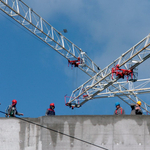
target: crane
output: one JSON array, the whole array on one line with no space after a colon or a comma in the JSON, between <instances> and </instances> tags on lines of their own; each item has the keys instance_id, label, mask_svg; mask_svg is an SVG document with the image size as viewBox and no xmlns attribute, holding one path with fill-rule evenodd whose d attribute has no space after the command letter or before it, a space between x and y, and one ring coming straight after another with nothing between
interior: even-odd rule
<instances>
[{"instance_id":1,"label":"crane","mask_svg":"<svg viewBox=\"0 0 150 150\"><path fill-rule=\"evenodd\" d=\"M84 51L64 36L63 36L61 32L58 31L51 25L35 12L21 0L0 0L0 10L1 10L20 24L44 42L49 46L59 53L61 55L66 58L71 65L75 65L77 63L72 63L80 59L80 61L78 67L80 69L84 72L91 77L97 73L100 68L99 67L99 66L94 63L87 55Z\"/></svg>"},{"instance_id":2,"label":"crane","mask_svg":"<svg viewBox=\"0 0 150 150\"><path fill-rule=\"evenodd\" d=\"M89 80L73 91L71 96L69 100L65 105L72 107L79 107L89 100L97 98L106 92L103 91L107 90L106 93L111 94L118 97L122 100L129 104L123 97L124 96L134 102L136 102L138 98L136 94L138 94L133 89L129 91L123 84L117 81L121 78L117 75L116 78L112 78L112 68L114 68L119 63L119 67L123 67L125 71L133 71L136 67L149 58L150 54L149 53L149 35L129 50L125 53L120 56L120 57L105 68L103 70L95 63L90 58L84 51L68 39L58 31L26 4L21 0L0 0L0 9L10 17L14 19L17 22L52 48L57 52L68 60L68 64L71 64L72 67L77 67L87 74L90 78ZM149 106L143 100L142 107L145 111L149 112ZM148 91L145 89L138 88L137 91ZM137 79L136 83L140 82ZM132 84L129 81L128 83ZM122 93L122 95L118 93ZM127 94L124 92L128 92Z\"/></svg>"},{"instance_id":3,"label":"crane","mask_svg":"<svg viewBox=\"0 0 150 150\"><path fill-rule=\"evenodd\" d=\"M150 35L147 35L147 36L131 48L110 64L107 66L102 70L83 84L79 87L73 91L68 103L65 105L71 106L70 104L75 105L72 107L79 107L81 106L88 101L92 99L98 98L99 93L106 91L105 94L109 92L118 97L125 102L130 105L130 104L131 103L124 99L124 97L135 103L139 99L136 95L134 91L135 90L130 90L128 94L125 94L127 88L123 86L124 85L116 81L123 77L117 76L114 78L112 78L112 74L115 73L111 70L115 67L116 69L116 66L125 68L121 70L125 70L129 72L134 69L150 57ZM143 101L142 100L143 104L142 107L145 111L150 112L149 110L150 106L148 105ZM116 95L116 91L118 94L119 92L123 94L124 95ZM139 91L143 91L143 86L142 89L138 89ZM131 84L131 81L128 83ZM133 80L132 77L131 80Z\"/></svg>"}]
</instances>

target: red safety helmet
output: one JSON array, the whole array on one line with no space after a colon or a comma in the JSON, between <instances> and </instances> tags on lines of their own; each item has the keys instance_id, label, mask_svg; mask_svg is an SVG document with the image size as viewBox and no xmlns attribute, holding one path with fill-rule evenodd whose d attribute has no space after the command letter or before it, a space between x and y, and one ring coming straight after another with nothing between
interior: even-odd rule
<instances>
[{"instance_id":1,"label":"red safety helmet","mask_svg":"<svg viewBox=\"0 0 150 150\"><path fill-rule=\"evenodd\" d=\"M50 109L54 109L55 108L55 107L54 103L51 103L50 105ZM53 106L54 108L52 108Z\"/></svg>"},{"instance_id":2,"label":"red safety helmet","mask_svg":"<svg viewBox=\"0 0 150 150\"><path fill-rule=\"evenodd\" d=\"M49 105L55 107L54 103L52 103Z\"/></svg>"},{"instance_id":3,"label":"red safety helmet","mask_svg":"<svg viewBox=\"0 0 150 150\"><path fill-rule=\"evenodd\" d=\"M17 100L13 99L15 100L12 100L12 104L14 105L17 104Z\"/></svg>"}]
</instances>

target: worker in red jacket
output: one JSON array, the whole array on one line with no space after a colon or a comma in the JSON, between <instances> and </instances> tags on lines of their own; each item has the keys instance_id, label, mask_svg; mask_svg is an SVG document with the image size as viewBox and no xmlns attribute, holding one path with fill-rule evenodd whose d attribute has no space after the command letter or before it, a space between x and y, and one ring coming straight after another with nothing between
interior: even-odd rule
<instances>
[{"instance_id":1,"label":"worker in red jacket","mask_svg":"<svg viewBox=\"0 0 150 150\"><path fill-rule=\"evenodd\" d=\"M118 102L115 103L116 109L114 112L114 115L124 115L125 113L124 109L121 107L120 108L120 103Z\"/></svg>"},{"instance_id":2,"label":"worker in red jacket","mask_svg":"<svg viewBox=\"0 0 150 150\"><path fill-rule=\"evenodd\" d=\"M55 115L55 110L54 112L55 107L54 103L51 103L50 106L50 108L46 110L46 115L45 113L46 116L51 115Z\"/></svg>"},{"instance_id":3,"label":"worker in red jacket","mask_svg":"<svg viewBox=\"0 0 150 150\"><path fill-rule=\"evenodd\" d=\"M17 110L16 106L17 104L17 100L13 99L15 100L12 100L12 104L8 106L7 111L5 116L8 117L15 117L16 115L20 115L18 116L22 115L23 117L23 113L19 113Z\"/></svg>"}]
</instances>

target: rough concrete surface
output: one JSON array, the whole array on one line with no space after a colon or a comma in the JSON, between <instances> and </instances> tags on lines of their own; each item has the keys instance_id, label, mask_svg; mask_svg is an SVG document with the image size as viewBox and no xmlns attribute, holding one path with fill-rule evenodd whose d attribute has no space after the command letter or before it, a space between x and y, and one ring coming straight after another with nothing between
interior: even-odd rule
<instances>
[{"instance_id":1,"label":"rough concrete surface","mask_svg":"<svg viewBox=\"0 0 150 150\"><path fill-rule=\"evenodd\" d=\"M0 150L102 150L101 146L105 148L111 150L150 150L150 116L135 116L126 115L122 116L45 116L37 118L21 118L27 120L29 122L15 118L0 118ZM100 148L90 144L90 143L100 146ZM83 140L83 141L78 140L73 137ZM89 143L85 143L84 141L89 142ZM65 136L67 135L72 137Z\"/></svg>"}]
</instances>

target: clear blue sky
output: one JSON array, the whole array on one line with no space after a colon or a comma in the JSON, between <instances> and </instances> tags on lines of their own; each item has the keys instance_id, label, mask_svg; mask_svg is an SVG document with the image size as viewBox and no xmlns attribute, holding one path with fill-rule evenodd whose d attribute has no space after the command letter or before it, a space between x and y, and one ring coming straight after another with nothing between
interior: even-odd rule
<instances>
[{"instance_id":1,"label":"clear blue sky","mask_svg":"<svg viewBox=\"0 0 150 150\"><path fill-rule=\"evenodd\" d=\"M70 95L73 90L86 81L89 77L77 69L71 69L68 65L68 61L50 47L49 47L18 24L13 20L0 11L0 46L0 101L1 103L0 110L5 111L5 108L11 103L12 99L16 99L18 102L17 107L19 112L24 113L24 117L35 117L44 116L46 110L49 106L50 103L54 102L56 106L56 115L112 115L116 107L114 105L117 100L126 111L126 115L130 113L130 107L119 99L117 98L109 98L90 101L78 109L73 110L65 106L64 97L66 94ZM65 28L69 31L64 35L89 55L91 59L102 68L103 68L114 60L150 33L150 26L149 11L150 1L132 0L120 1L116 0L112 1L86 0L50 0L52 1L46 0L26 0L25 3L41 16L55 28L59 31L61 31ZM148 60L139 66L139 78L149 78L150 71L149 70L149 66L150 60ZM150 104L149 99L149 94L145 95L140 95L138 96ZM5 115L0 114L0 118Z\"/></svg>"}]
</instances>

